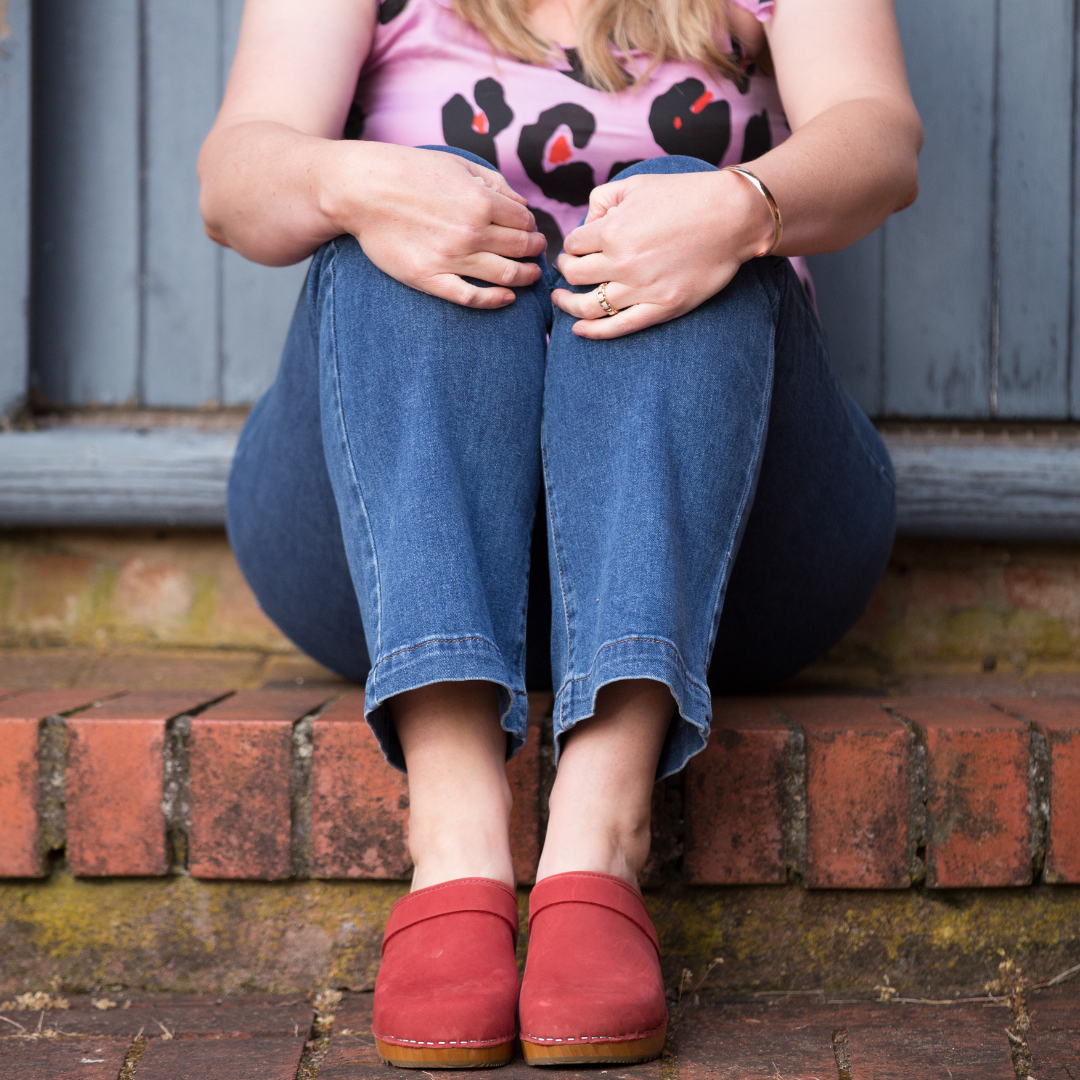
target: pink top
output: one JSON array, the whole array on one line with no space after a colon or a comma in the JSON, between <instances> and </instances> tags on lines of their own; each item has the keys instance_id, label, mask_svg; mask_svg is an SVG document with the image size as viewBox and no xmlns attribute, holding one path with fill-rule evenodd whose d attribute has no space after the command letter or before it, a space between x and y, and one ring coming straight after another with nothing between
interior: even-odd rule
<instances>
[{"instance_id":1,"label":"pink top","mask_svg":"<svg viewBox=\"0 0 1080 1080\"><path fill-rule=\"evenodd\" d=\"M553 255L586 212L590 191L630 164L667 153L690 155L720 166L751 161L790 135L775 81L757 70L749 57L732 45L743 75L736 80L719 79L698 66L669 60L657 65L643 85L612 94L585 86L576 50L566 49L567 65L537 66L494 54L485 37L457 17L448 0L382 0L372 50L362 70L346 134L350 137L408 145L449 145L473 152L499 169L511 186L526 197ZM772 0L733 0L765 22L771 15ZM648 58L643 54L633 57L644 68Z\"/></svg>"}]
</instances>

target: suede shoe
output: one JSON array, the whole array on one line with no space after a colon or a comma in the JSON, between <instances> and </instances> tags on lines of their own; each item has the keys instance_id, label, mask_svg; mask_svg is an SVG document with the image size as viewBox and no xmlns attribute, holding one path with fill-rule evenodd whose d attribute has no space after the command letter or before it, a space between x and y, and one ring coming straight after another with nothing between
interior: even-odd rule
<instances>
[{"instance_id":1,"label":"suede shoe","mask_svg":"<svg viewBox=\"0 0 1080 1080\"><path fill-rule=\"evenodd\" d=\"M512 1057L516 1035L516 1009L519 987L515 951L518 929L518 912L515 891L501 882L476 877L447 882L408 894L393 905L382 944L382 961L375 985L373 1031L379 1056L388 1064L419 1069L492 1067L507 1063Z\"/></svg>"}]
</instances>

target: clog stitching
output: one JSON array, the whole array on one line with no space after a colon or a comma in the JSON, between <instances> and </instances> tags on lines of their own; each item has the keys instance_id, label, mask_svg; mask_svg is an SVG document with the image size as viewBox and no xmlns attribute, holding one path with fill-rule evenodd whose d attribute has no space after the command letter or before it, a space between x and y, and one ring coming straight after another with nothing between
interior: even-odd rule
<instances>
[{"instance_id":1,"label":"clog stitching","mask_svg":"<svg viewBox=\"0 0 1080 1080\"><path fill-rule=\"evenodd\" d=\"M555 1043L582 1041L629 1041L649 1037L663 1031L667 1026L667 1020L657 1028L644 1032L621 1035L564 1037L566 1038L546 1037L523 1032L521 1036L541 1042L557 1042Z\"/></svg>"},{"instance_id":2,"label":"clog stitching","mask_svg":"<svg viewBox=\"0 0 1080 1080\"><path fill-rule=\"evenodd\" d=\"M422 1046L490 1045L510 1041L518 1036L514 1034L487 1039L426 1041L410 1039L403 1037L382 1034L372 1027L372 1034L378 1039L385 1041L390 1040L411 1045Z\"/></svg>"}]
</instances>

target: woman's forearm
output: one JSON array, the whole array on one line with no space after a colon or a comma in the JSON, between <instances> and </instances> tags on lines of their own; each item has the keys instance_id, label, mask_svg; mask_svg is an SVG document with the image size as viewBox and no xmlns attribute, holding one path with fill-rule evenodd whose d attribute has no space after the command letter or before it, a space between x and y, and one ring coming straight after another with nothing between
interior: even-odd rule
<instances>
[{"instance_id":1,"label":"woman's forearm","mask_svg":"<svg viewBox=\"0 0 1080 1080\"><path fill-rule=\"evenodd\" d=\"M890 215L914 202L918 192L918 157L923 131L916 111L906 103L871 97L843 101L815 116L778 147L747 165L773 193L783 216L783 237L777 255L805 255L839 250L873 231Z\"/></svg>"},{"instance_id":2,"label":"woman's forearm","mask_svg":"<svg viewBox=\"0 0 1080 1080\"><path fill-rule=\"evenodd\" d=\"M268 265L288 265L304 259L325 242L347 230L334 195L341 182L339 178L350 171L361 172L368 166L375 144L333 140L304 134L279 123L265 120L250 120L214 130L208 138L199 157L200 206L208 235L219 243L232 248L250 260Z\"/></svg>"}]
</instances>

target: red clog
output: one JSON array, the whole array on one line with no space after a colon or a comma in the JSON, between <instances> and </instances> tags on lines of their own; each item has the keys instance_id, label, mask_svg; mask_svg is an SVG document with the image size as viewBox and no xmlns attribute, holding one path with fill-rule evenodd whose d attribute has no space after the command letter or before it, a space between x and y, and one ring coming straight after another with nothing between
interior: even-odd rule
<instances>
[{"instance_id":1,"label":"red clog","mask_svg":"<svg viewBox=\"0 0 1080 1080\"><path fill-rule=\"evenodd\" d=\"M664 1046L668 1020L657 937L640 893L623 879L608 874L576 872L546 877L533 888L530 900L529 951L519 1004L521 1041L528 1065L559 1065L593 1063L627 1063L657 1058Z\"/></svg>"},{"instance_id":2,"label":"red clog","mask_svg":"<svg viewBox=\"0 0 1080 1080\"><path fill-rule=\"evenodd\" d=\"M516 1011L519 983L515 954L518 926L518 912L515 891L499 881L471 878L451 881L407 894L393 905L382 944L382 962L375 985L373 1030L378 1052L386 1064L415 1068L467 1068L503 1065L511 1059L516 1035Z\"/></svg>"}]
</instances>

